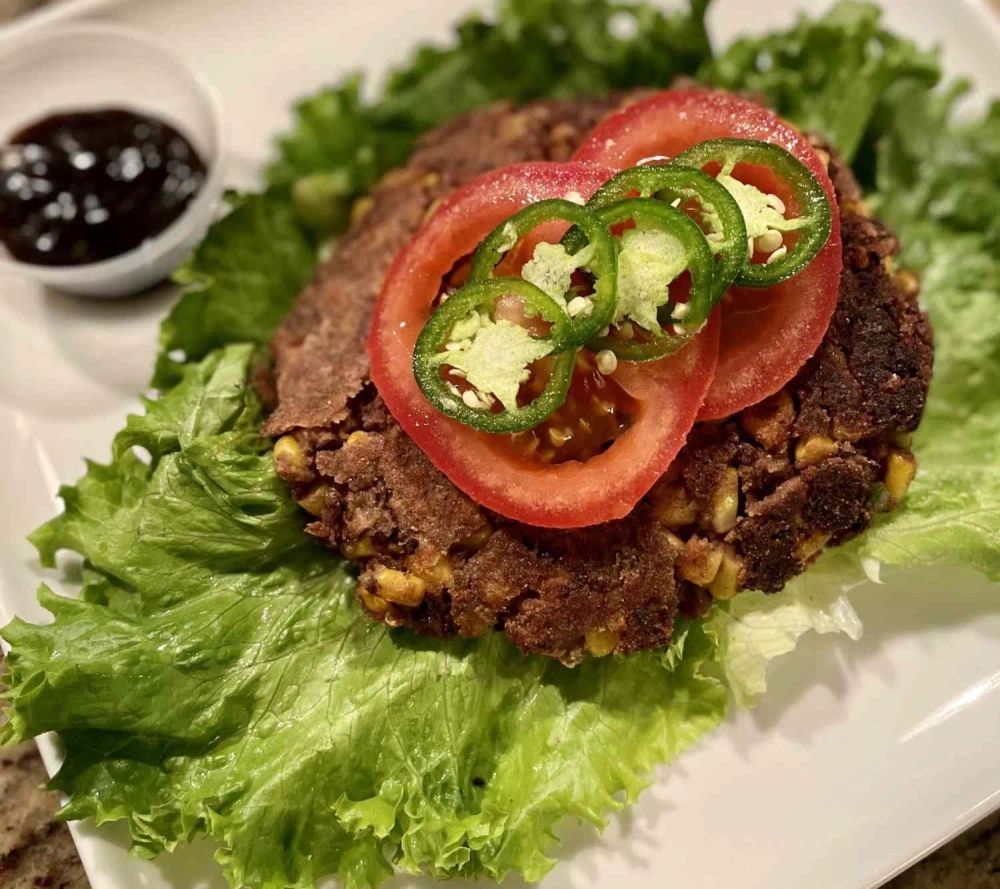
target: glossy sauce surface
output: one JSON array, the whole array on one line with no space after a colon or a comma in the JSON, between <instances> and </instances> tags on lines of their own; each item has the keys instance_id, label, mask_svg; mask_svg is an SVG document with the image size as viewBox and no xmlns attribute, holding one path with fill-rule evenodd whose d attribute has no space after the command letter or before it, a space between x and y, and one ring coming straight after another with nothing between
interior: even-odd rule
<instances>
[{"instance_id":1,"label":"glossy sauce surface","mask_svg":"<svg viewBox=\"0 0 1000 889\"><path fill-rule=\"evenodd\" d=\"M152 116L121 109L97 109L53 115L31 124L12 136L0 151L0 238L12 256L22 262L54 266L69 266L95 262L121 255L163 231L182 214L205 182L206 166L190 142L172 126Z\"/></svg>"}]
</instances>

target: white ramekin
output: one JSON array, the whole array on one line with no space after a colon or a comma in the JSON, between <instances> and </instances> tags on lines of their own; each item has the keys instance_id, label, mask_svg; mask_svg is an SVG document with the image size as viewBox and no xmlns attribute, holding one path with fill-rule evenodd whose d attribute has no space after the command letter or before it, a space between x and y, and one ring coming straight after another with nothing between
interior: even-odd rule
<instances>
[{"instance_id":1,"label":"white ramekin","mask_svg":"<svg viewBox=\"0 0 1000 889\"><path fill-rule=\"evenodd\" d=\"M0 274L20 275L66 292L95 297L117 297L136 293L167 277L202 237L217 211L223 187L225 157L223 123L219 105L209 85L180 58L143 35L127 29L97 24L73 24L44 29L0 40L0 143L27 124L53 113L86 108L114 107L149 113L174 125L196 147L209 170L201 190L182 215L161 233L119 257L79 266L47 266L17 262L0 246Z\"/></svg>"}]
</instances>

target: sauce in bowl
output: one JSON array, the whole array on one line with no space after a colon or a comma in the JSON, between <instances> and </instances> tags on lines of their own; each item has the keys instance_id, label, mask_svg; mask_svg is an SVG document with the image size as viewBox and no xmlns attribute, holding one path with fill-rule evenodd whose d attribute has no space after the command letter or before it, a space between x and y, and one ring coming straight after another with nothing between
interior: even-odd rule
<instances>
[{"instance_id":1,"label":"sauce in bowl","mask_svg":"<svg viewBox=\"0 0 1000 889\"><path fill-rule=\"evenodd\" d=\"M166 122L151 116L123 109L109 108L54 114L19 130L0 151L0 239L14 258L22 262L52 266L71 266L97 262L124 254L163 231L181 215L200 190L206 178L206 166L187 138Z\"/></svg>"}]
</instances>

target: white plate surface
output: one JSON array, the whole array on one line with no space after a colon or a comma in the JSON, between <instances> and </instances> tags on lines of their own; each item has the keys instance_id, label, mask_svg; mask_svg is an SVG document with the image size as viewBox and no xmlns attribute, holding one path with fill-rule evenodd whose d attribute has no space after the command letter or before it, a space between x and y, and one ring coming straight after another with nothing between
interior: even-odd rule
<instances>
[{"instance_id":1,"label":"white plate surface","mask_svg":"<svg viewBox=\"0 0 1000 889\"><path fill-rule=\"evenodd\" d=\"M642 889L674 884L699 889L802 889L858 889L876 885L1000 804L1000 595L971 571L941 571L894 575L885 586L862 589L854 599L866 627L860 644L830 637L810 638L792 655L777 663L766 699L753 713L736 713L701 746L661 773L637 806L613 820L603 837L567 824L561 863L544 882L546 889L622 885ZM0 615L43 619L33 593L42 575L23 536L56 510L55 489L83 472L82 455L106 460L109 442L148 380L157 325L173 298L170 292L113 304L84 302L44 291L22 280L2 278L0 287ZM350 2L343 0L176 0L102 4L94 0L77 0L62 6L147 30L199 67L217 87L227 114L233 152L230 185L251 186L275 132L287 125L290 101L355 67L378 73L422 38L442 38L468 4L457 0ZM891 25L925 43L942 42L949 73L972 75L980 86L976 101L1000 93L1000 27L982 0L894 0L884 3ZM126 855L121 829L74 825L74 833L94 889L215 889L223 884L205 843L148 864ZM775 3L717 0L710 22L717 42L788 23L797 7L820 11L825 2ZM24 25L0 34L0 41L18 39ZM50 767L56 762L54 746L42 747ZM395 884L431 886L419 880Z\"/></svg>"}]
</instances>

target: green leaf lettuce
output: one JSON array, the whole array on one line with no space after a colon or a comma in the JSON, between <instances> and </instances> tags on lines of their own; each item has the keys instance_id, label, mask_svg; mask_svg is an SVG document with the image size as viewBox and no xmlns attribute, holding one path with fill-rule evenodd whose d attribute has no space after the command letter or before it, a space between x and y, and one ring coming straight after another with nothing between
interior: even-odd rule
<instances>
[{"instance_id":1,"label":"green leaf lettuce","mask_svg":"<svg viewBox=\"0 0 1000 889\"><path fill-rule=\"evenodd\" d=\"M858 154L853 165L879 215L895 228L903 246L902 263L921 273L923 301L935 328L935 368L926 414L914 442L920 468L903 507L883 517L849 548L854 555L896 565L969 564L995 580L1000 578L1000 209L1000 104L994 101L980 120L962 122L956 114L956 102L967 86L960 82L938 92L931 89L940 78L937 56L882 28L879 9L870 3L841 2L819 19L802 18L791 30L738 41L703 69L702 75L718 85L759 91L782 113L801 126L825 134L847 155Z\"/></svg>"},{"instance_id":2,"label":"green leaf lettuce","mask_svg":"<svg viewBox=\"0 0 1000 889\"><path fill-rule=\"evenodd\" d=\"M56 729L64 740L68 757L54 784L69 795L66 817L126 818L137 849L150 856L204 831L220 843L219 857L233 886L311 886L326 873L338 873L348 886L374 885L395 866L409 871L501 877L513 868L536 880L548 869L553 826L569 813L597 824L641 790L652 767L689 745L722 718L727 694L722 682L702 672L715 647L698 625L681 634L682 657L657 654L597 661L572 670L544 659L525 657L498 635L475 641L424 640L371 623L356 606L346 566L304 536L297 507L273 471L269 442L256 431L262 415L245 380L254 349L237 344L184 369L182 381L116 437L112 464L92 465L77 487L63 491L67 511L34 535L44 561L65 547L84 555L89 574L80 600L66 599L43 589L42 602L56 617L50 626L13 622L3 633L11 645L8 735L26 737ZM153 455L149 464L135 454L136 446Z\"/></svg>"},{"instance_id":3,"label":"green leaf lettuce","mask_svg":"<svg viewBox=\"0 0 1000 889\"><path fill-rule=\"evenodd\" d=\"M603 94L636 87L667 86L677 75L692 74L711 54L703 21L708 0L692 0L689 10L667 13L650 3L625 3L614 0L500 0L494 24L476 13L459 24L452 45L419 47L407 64L392 71L377 101L368 103L363 97L359 73L296 103L293 129L278 139L279 154L266 173L271 184L291 188L301 215L316 227L338 229L345 224L351 199L368 191L385 170L404 161L421 133L454 115L504 98L520 102L536 98ZM327 212L317 205L326 199Z\"/></svg>"}]
</instances>

